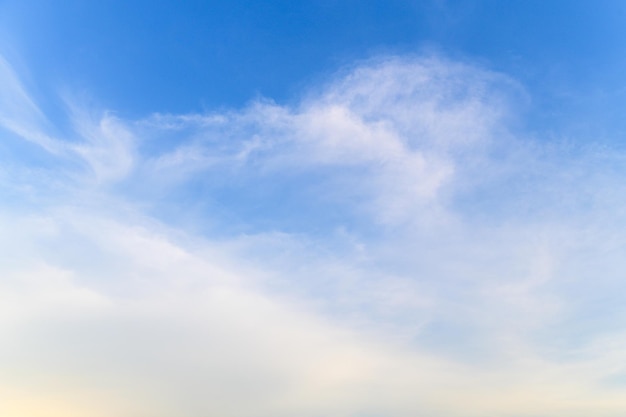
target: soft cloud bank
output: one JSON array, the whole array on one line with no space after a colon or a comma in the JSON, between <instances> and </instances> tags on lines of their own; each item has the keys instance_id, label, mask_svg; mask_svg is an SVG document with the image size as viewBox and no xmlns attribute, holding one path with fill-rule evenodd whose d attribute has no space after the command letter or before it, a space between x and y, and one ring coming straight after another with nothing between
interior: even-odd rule
<instances>
[{"instance_id":1,"label":"soft cloud bank","mask_svg":"<svg viewBox=\"0 0 626 417\"><path fill-rule=\"evenodd\" d=\"M5 59L0 61L0 124L2 128L0 234L0 413L4 416L379 416L618 416L626 412L625 377L622 259L624 214L622 154L586 144L550 142L524 135L518 115L531 102L521 86L505 76L470 65L432 57L392 57L358 64L290 106L260 100L243 109L191 115L153 115L140 120L123 120L111 112L100 115L68 100L68 132L44 116Z\"/></svg>"}]
</instances>

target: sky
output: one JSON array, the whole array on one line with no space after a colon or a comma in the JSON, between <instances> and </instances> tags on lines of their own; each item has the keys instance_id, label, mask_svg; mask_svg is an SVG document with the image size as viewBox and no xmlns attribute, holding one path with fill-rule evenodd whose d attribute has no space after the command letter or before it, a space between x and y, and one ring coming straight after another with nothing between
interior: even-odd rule
<instances>
[{"instance_id":1,"label":"sky","mask_svg":"<svg viewBox=\"0 0 626 417\"><path fill-rule=\"evenodd\" d=\"M626 117L626 4L619 1L370 0L248 1L105 1L0 0L0 414L4 417L588 417L617 417L626 414L626 260L626 146Z\"/></svg>"}]
</instances>

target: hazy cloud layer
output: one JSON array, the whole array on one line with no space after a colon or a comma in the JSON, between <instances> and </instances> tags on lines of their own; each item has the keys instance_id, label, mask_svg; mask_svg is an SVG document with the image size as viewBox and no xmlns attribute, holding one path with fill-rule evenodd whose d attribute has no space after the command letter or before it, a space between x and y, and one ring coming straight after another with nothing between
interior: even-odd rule
<instances>
[{"instance_id":1,"label":"hazy cloud layer","mask_svg":"<svg viewBox=\"0 0 626 417\"><path fill-rule=\"evenodd\" d=\"M371 416L618 416L625 410L623 276L624 177L621 153L585 143L581 137L559 142L525 135L522 112L533 100L514 80L478 67L434 57L394 57L359 63L289 106L259 99L243 109L188 115L154 114L140 120L124 120L111 112L100 113L68 100L68 131L57 135L6 61L0 61L0 124L3 129L0 226L0 414L10 416Z\"/></svg>"}]
</instances>

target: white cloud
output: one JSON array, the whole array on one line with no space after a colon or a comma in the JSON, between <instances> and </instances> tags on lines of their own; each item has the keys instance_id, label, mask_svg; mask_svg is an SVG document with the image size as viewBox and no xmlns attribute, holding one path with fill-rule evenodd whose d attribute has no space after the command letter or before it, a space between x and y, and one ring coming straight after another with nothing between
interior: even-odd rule
<instances>
[{"instance_id":1,"label":"white cloud","mask_svg":"<svg viewBox=\"0 0 626 417\"><path fill-rule=\"evenodd\" d=\"M6 227L1 241L6 247L19 233L39 267L25 259L2 279L3 318L0 326L7 341L2 348L0 386L7 386L18 394L0 408L4 413L12 407L19 413L34 406L20 403L14 398L37 399L43 416L54 415L52 409L65 407L124 416L129 413L169 416L182 413L192 416L221 413L235 416L262 415L356 415L369 412L407 416L422 412L450 416L505 415L514 409L529 416L543 411L556 415L582 415L599 404L607 410L603 415L615 415L625 405L619 392L601 391L594 382L613 371L619 360L607 360L603 348L581 361L552 362L520 348L509 352L506 360L490 366L469 365L422 349L374 339L297 307L293 300L270 297L254 285L255 277L229 265L233 254L226 250L181 247L159 231L68 212L43 220L50 226L41 233L41 219L26 220L17 228Z\"/></svg>"},{"instance_id":2,"label":"white cloud","mask_svg":"<svg viewBox=\"0 0 626 417\"><path fill-rule=\"evenodd\" d=\"M505 123L514 97L523 96L522 90L512 81L500 75L439 59L408 59L392 58L373 62L354 70L295 106L282 106L266 101L255 102L243 110L200 116L157 115L139 123L139 128L149 147L151 137L159 138L165 132L178 131L175 141L181 145L158 149L147 163L148 171L145 175L170 178L184 172L196 179L199 171L226 171L232 174L254 175L256 182L290 181L281 173L288 169L294 176L326 174L324 185L328 194L365 209L374 220L391 224L422 220L425 224L441 215L440 199L442 191L458 175L457 166L465 160L479 157L485 147L506 134Z\"/></svg>"},{"instance_id":3,"label":"white cloud","mask_svg":"<svg viewBox=\"0 0 626 417\"><path fill-rule=\"evenodd\" d=\"M32 193L48 196L29 205L3 205L0 218L0 338L0 411L1 415L205 416L377 415L482 416L618 416L626 409L620 381L623 338L621 232L624 223L621 159L583 149L578 155L512 135L507 128L525 94L511 79L482 69L437 58L395 57L360 64L291 107L260 100L243 109L204 115L157 115L131 122L107 113L72 111L73 140L38 140L30 132L44 132L47 122L6 62L1 61L3 127L51 152L61 162L46 169L51 176L63 172L64 192L54 197L49 181L24 179ZM230 218L247 227L225 224L218 235L205 232L206 223L225 223ZM4 170L4 182L10 182L19 160Z\"/></svg>"},{"instance_id":4,"label":"white cloud","mask_svg":"<svg viewBox=\"0 0 626 417\"><path fill-rule=\"evenodd\" d=\"M0 127L12 132L44 148L49 152L58 153L59 151L57 142L45 133L47 122L45 117L27 93L16 75L7 61L0 54Z\"/></svg>"},{"instance_id":5,"label":"white cloud","mask_svg":"<svg viewBox=\"0 0 626 417\"><path fill-rule=\"evenodd\" d=\"M55 137L53 125L29 95L7 61L0 54L0 126L20 138L36 144L65 163L82 162L89 166L97 181L106 182L118 180L126 176L132 168L133 162L132 148L134 139L131 134L118 119L107 113L99 117L94 117L86 112L80 110L78 105L68 102L75 129L65 141ZM76 142L74 137L78 137L78 145Z\"/></svg>"},{"instance_id":6,"label":"white cloud","mask_svg":"<svg viewBox=\"0 0 626 417\"><path fill-rule=\"evenodd\" d=\"M109 114L105 114L98 120L92 120L86 115L75 115L76 130L86 142L70 148L86 161L95 175L96 179L102 182L119 180L124 178L132 171L134 161L132 149L135 139L121 121Z\"/></svg>"}]
</instances>

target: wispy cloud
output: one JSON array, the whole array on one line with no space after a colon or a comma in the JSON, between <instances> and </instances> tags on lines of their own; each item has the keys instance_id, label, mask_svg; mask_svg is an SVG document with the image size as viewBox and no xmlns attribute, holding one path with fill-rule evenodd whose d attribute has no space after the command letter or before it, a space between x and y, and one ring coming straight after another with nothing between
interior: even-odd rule
<instances>
[{"instance_id":1,"label":"wispy cloud","mask_svg":"<svg viewBox=\"0 0 626 417\"><path fill-rule=\"evenodd\" d=\"M31 141L43 147L48 151L56 153L58 150L54 139L49 137L45 132L45 126L47 122L45 117L33 101L25 90L17 76L7 61L0 54L0 126L18 135L24 139Z\"/></svg>"},{"instance_id":2,"label":"wispy cloud","mask_svg":"<svg viewBox=\"0 0 626 417\"><path fill-rule=\"evenodd\" d=\"M294 106L259 100L241 109L195 115L152 115L139 120L127 120L70 103L68 140L49 134L48 122L5 61L0 61L2 126L7 138L19 137L39 146L57 162L39 169L63 183L64 193L52 193L44 175L18 177L19 165L36 166L26 155L14 157L3 171L3 188L15 180L48 197L28 206L5 204L0 207L1 248L0 311L0 369L0 413L10 415L217 415L246 416L333 415L532 416L620 415L624 408L622 356L624 315L620 303L624 214L622 156L618 152L527 137L514 123L529 96L514 80L478 67L434 57L394 57L360 63L324 85L315 87Z\"/></svg>"},{"instance_id":3,"label":"wispy cloud","mask_svg":"<svg viewBox=\"0 0 626 417\"><path fill-rule=\"evenodd\" d=\"M254 103L242 111L192 118L185 116L157 116L143 123L155 129L193 129L185 136L191 139L172 152L158 157L159 162L167 161L170 169L179 169L171 163L176 160L179 166L195 166L199 169L215 167L197 156L210 153L230 166L245 166L245 172L255 171L260 180L276 181L282 170L290 169L295 175L320 171L331 174L330 181L343 182L340 193L371 206L375 218L388 222L405 221L417 207L435 203L442 189L454 176L457 158L484 147L498 135L503 134L502 123L513 95L522 91L515 83L502 76L467 66L432 58L428 59L387 59L356 68L346 76L330 84L295 107L286 107L263 101ZM334 170L341 170L340 175L335 175ZM353 187L345 187L347 180Z\"/></svg>"}]
</instances>

